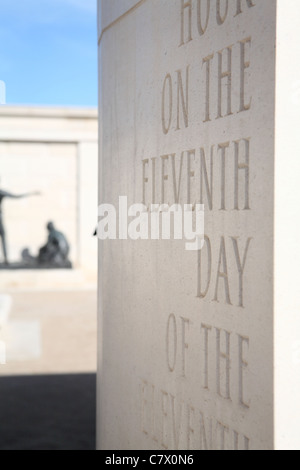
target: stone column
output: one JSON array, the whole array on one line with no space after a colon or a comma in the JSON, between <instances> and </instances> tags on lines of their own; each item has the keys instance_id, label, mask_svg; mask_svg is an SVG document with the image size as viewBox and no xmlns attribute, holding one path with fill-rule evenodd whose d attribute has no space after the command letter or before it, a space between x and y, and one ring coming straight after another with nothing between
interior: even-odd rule
<instances>
[{"instance_id":1,"label":"stone column","mask_svg":"<svg viewBox=\"0 0 300 470\"><path fill-rule=\"evenodd\" d=\"M112 238L100 242L98 445L101 449L267 450L300 447L299 429L300 295L298 270L300 265L298 206L300 146L298 126L300 106L300 40L300 6L297 0L149 0L103 1L99 0L100 181L100 203L114 204L118 218L120 196L126 196L128 205L144 204L146 212L141 217L137 207L128 210L129 233L114 231L107 214L100 218L100 227L108 229ZM146 240L145 221L148 216L150 235L153 219L151 204L192 204L196 213L197 205L204 204L205 228L201 251L188 251L185 239L157 239ZM131 225L135 213L145 225Z\"/></svg>"}]
</instances>

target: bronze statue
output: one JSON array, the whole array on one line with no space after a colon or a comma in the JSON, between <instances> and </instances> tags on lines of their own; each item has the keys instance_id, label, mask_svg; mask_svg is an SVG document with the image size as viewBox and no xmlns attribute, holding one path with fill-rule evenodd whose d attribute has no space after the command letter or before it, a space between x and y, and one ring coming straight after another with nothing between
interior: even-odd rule
<instances>
[{"instance_id":1,"label":"bronze statue","mask_svg":"<svg viewBox=\"0 0 300 470\"><path fill-rule=\"evenodd\" d=\"M41 194L37 192L33 192L19 195L15 195L8 192L0 189L0 236L2 243L2 250L3 252L5 266L9 264L8 259L8 257L6 239L6 234L3 221L3 216L2 205L3 201L5 198L16 199L20 199L36 195L40 195Z\"/></svg>"},{"instance_id":2,"label":"bronze statue","mask_svg":"<svg viewBox=\"0 0 300 470\"><path fill-rule=\"evenodd\" d=\"M70 246L64 234L58 231L54 225L52 221L47 224L47 229L49 233L47 242L45 246L40 249L38 259L38 265L45 265L61 267L71 267L71 262L67 259L70 251Z\"/></svg>"}]
</instances>

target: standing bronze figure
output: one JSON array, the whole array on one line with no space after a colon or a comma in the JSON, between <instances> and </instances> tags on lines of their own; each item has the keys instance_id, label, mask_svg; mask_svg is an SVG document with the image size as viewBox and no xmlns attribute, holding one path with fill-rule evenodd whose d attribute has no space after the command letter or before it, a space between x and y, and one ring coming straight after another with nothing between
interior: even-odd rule
<instances>
[{"instance_id":1,"label":"standing bronze figure","mask_svg":"<svg viewBox=\"0 0 300 470\"><path fill-rule=\"evenodd\" d=\"M6 238L6 234L4 225L3 220L3 213L2 204L5 198L16 199L20 199L31 196L35 195L39 195L41 193L36 192L28 193L20 195L15 195L8 192L0 189L0 236L2 244L2 249L4 258L4 262L7 266L9 264L8 259L7 245Z\"/></svg>"}]
</instances>

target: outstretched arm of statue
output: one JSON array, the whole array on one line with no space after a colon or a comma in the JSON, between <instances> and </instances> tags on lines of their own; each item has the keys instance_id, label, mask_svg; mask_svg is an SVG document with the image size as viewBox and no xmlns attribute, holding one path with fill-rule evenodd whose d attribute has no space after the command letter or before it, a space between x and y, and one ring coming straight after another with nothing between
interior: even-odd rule
<instances>
[{"instance_id":1,"label":"outstretched arm of statue","mask_svg":"<svg viewBox=\"0 0 300 470\"><path fill-rule=\"evenodd\" d=\"M0 192L0 196L5 197L7 197L13 199L20 199L32 196L42 195L41 194L40 192L33 192L17 195L4 191L1 190Z\"/></svg>"}]
</instances>

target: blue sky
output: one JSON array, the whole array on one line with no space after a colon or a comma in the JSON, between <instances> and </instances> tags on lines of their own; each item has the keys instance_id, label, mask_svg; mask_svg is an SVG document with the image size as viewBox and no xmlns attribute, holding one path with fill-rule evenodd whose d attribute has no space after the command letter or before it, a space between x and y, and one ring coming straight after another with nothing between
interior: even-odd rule
<instances>
[{"instance_id":1,"label":"blue sky","mask_svg":"<svg viewBox=\"0 0 300 470\"><path fill-rule=\"evenodd\" d=\"M60 105L69 106L97 106L97 27L96 0L0 0L0 79L6 83L6 100L8 104Z\"/></svg>"}]
</instances>

